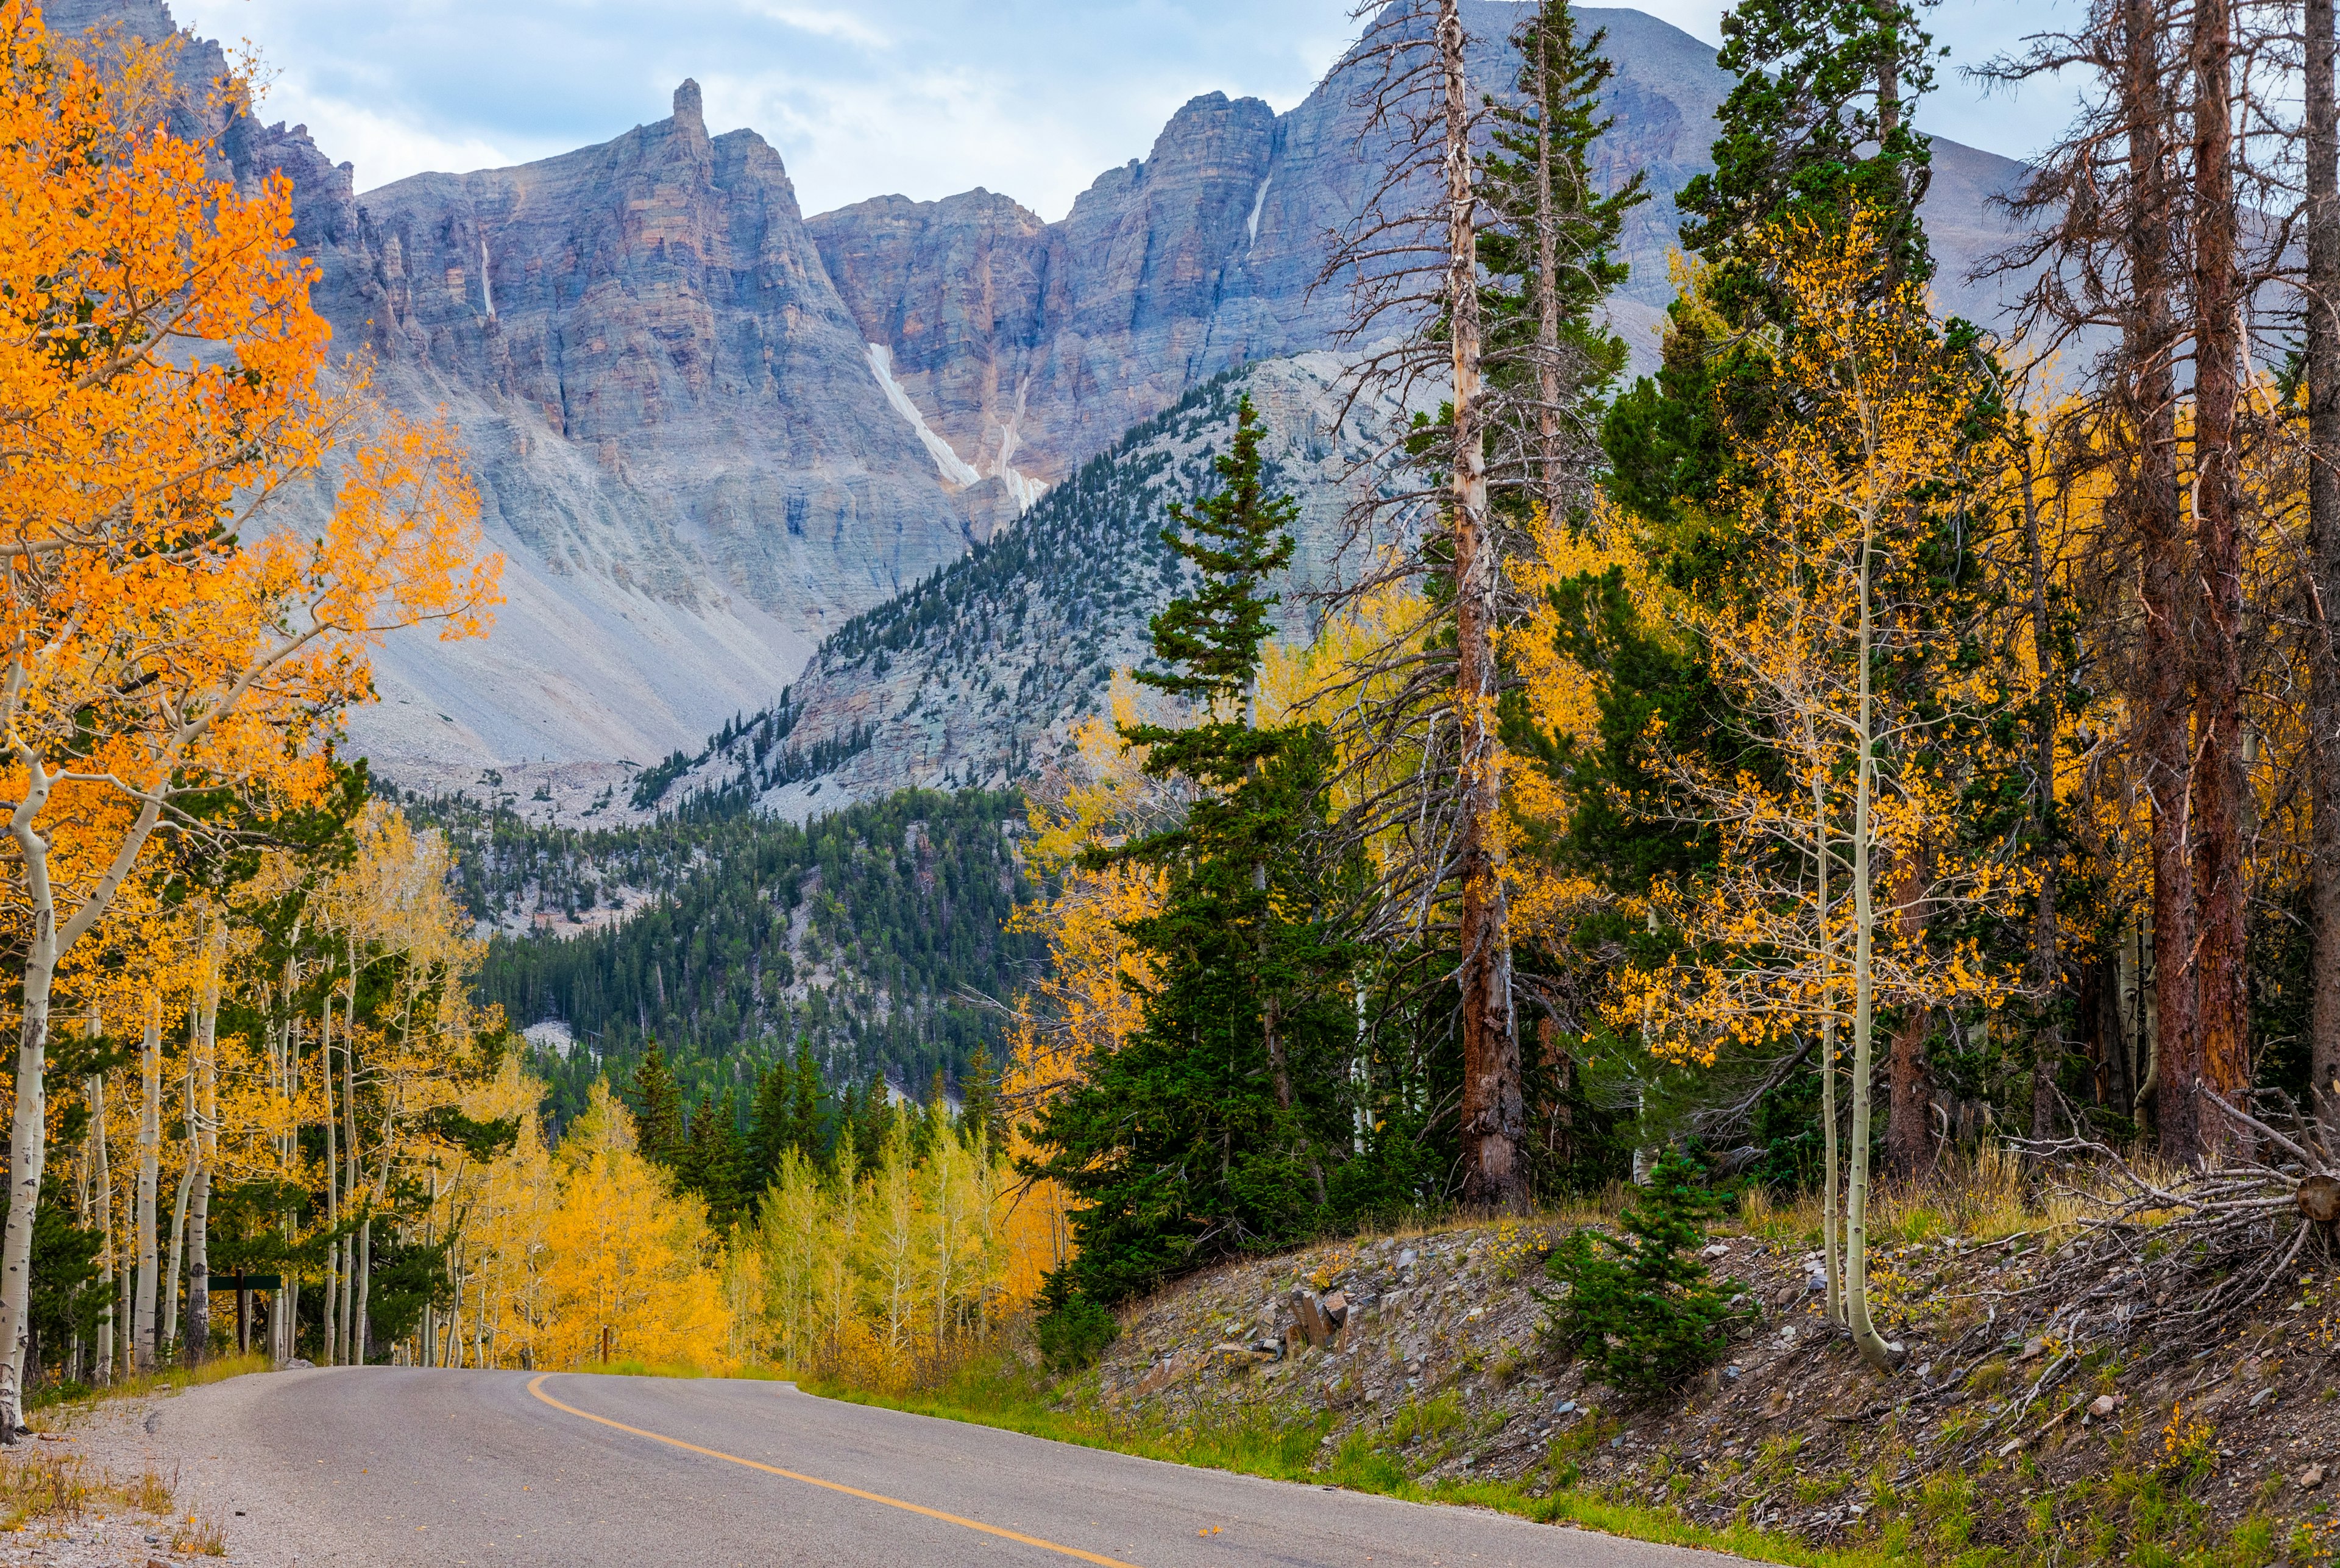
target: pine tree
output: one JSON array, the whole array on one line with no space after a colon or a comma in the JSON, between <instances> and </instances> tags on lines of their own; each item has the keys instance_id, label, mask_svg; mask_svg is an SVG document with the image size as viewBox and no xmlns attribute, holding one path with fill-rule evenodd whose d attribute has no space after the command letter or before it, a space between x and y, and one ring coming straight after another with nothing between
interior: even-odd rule
<instances>
[{"instance_id":1,"label":"pine tree","mask_svg":"<svg viewBox=\"0 0 2340 1568\"><path fill-rule=\"evenodd\" d=\"M833 1152L822 1124L820 1107L823 1090L819 1071L808 1041L799 1040L793 1072L793 1097L789 1114L789 1141L810 1164L826 1165Z\"/></svg>"},{"instance_id":2,"label":"pine tree","mask_svg":"<svg viewBox=\"0 0 2340 1568\"><path fill-rule=\"evenodd\" d=\"M1160 867L1167 880L1162 906L1123 929L1153 958L1156 978L1139 1029L1118 1049L1090 1061L1086 1080L1044 1112L1040 1136L1048 1155L1032 1166L1062 1181L1080 1204L1073 1221L1082 1249L1069 1267L1080 1298L1110 1304L1218 1255L1287 1244L1325 1223L1330 1193L1325 1167L1345 1120L1334 1091L1355 1027L1341 983L1352 957L1322 920L1325 889L1316 881L1305 839L1322 821L1323 735L1313 728L1260 726L1255 687L1260 647L1271 631L1269 577L1291 562L1293 503L1266 491L1256 411L1243 401L1232 449L1215 461L1219 491L1196 505L1174 507L1165 541L1199 570L1200 581L1152 622L1160 669L1137 679L1195 707L1192 725L1131 724L1121 732L1127 744L1147 747L1146 772L1185 781L1195 792L1184 823L1098 857Z\"/></svg>"},{"instance_id":3,"label":"pine tree","mask_svg":"<svg viewBox=\"0 0 2340 1568\"><path fill-rule=\"evenodd\" d=\"M793 1087L788 1065L776 1062L759 1075L751 1111L750 1126L744 1155L742 1186L759 1196L775 1180L782 1153L795 1146Z\"/></svg>"},{"instance_id":4,"label":"pine tree","mask_svg":"<svg viewBox=\"0 0 2340 1568\"><path fill-rule=\"evenodd\" d=\"M1629 266L1613 255L1627 213L1650 198L1644 172L1637 171L1613 192L1599 193L1592 167L1592 145L1615 122L1601 114L1601 94L1614 68L1601 53L1604 31L1580 40L1568 0L1543 0L1513 37L1522 60L1516 102L1492 104L1494 147L1485 162L1484 190L1496 221L1480 235L1478 256L1490 283L1481 291L1491 382L1501 388L1535 384L1534 482L1512 495L1535 495L1560 516L1570 511L1563 492L1586 465L1569 461L1573 436L1597 421L1598 401L1626 363L1627 347L1601 314L1604 299L1628 277Z\"/></svg>"},{"instance_id":5,"label":"pine tree","mask_svg":"<svg viewBox=\"0 0 2340 1568\"><path fill-rule=\"evenodd\" d=\"M1910 124L1916 99L1931 85L1930 36L1915 25L1917 0L1745 0L1724 18L1721 64L1740 77L1717 115L1722 128L1713 145L1714 171L1694 177L1677 197L1682 246L1700 269L1670 308L1661 369L1618 398L1603 427L1603 444L1614 470L1611 491L1630 512L1671 523L1710 502L1730 464L1723 420L1751 429L1770 384L1760 371L1762 330L1785 325L1786 303L1760 262L1764 234L1778 223L1798 220L1834 229L1859 210L1881 228L1889 263L1879 286L1889 292L1902 280L1923 284L1933 268L1918 208L1929 180L1929 144Z\"/></svg>"},{"instance_id":6,"label":"pine tree","mask_svg":"<svg viewBox=\"0 0 2340 1568\"><path fill-rule=\"evenodd\" d=\"M644 1158L674 1169L684 1150L685 1134L681 1092L669 1067L663 1048L653 1036L649 1041L632 1077L633 1111L637 1130L637 1146Z\"/></svg>"},{"instance_id":7,"label":"pine tree","mask_svg":"<svg viewBox=\"0 0 2340 1568\"><path fill-rule=\"evenodd\" d=\"M969 1059L967 1069L962 1079L962 1108L959 1131L962 1137L979 1158L989 1160L998 1148L997 1130L994 1125L997 1115L999 1080L987 1047L979 1043Z\"/></svg>"}]
</instances>

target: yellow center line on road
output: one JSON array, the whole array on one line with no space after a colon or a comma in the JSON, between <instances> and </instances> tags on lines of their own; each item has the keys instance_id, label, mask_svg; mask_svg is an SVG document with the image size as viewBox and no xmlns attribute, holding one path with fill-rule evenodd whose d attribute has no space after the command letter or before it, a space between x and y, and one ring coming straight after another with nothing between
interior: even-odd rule
<instances>
[{"instance_id":1,"label":"yellow center line on road","mask_svg":"<svg viewBox=\"0 0 2340 1568\"><path fill-rule=\"evenodd\" d=\"M542 1385L550 1373L531 1379L527 1390L540 1402L570 1414L683 1450L817 1487L989 1534L1106 1568L1136 1568L1134 1564L922 1505L741 1457L618 1422L564 1404L543 1391Z\"/></svg>"}]
</instances>

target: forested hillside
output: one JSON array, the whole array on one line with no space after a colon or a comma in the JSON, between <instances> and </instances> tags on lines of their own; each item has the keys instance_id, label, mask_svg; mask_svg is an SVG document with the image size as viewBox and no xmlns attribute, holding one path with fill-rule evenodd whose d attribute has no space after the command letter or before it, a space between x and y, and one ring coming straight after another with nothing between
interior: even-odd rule
<instances>
[{"instance_id":1,"label":"forested hillside","mask_svg":"<svg viewBox=\"0 0 2340 1568\"><path fill-rule=\"evenodd\" d=\"M685 810L638 827L585 830L530 824L507 807L490 811L463 799L409 802L410 812L446 830L456 855L459 894L474 918L498 926L478 985L481 999L501 1004L518 1027L554 1019L567 1026L577 1047L538 1062L563 1117L581 1108L590 1082L604 1071L622 1081L651 1037L661 1040L686 1090L749 1086L758 1071L808 1040L828 1082L841 1086L877 1074L922 1092L938 1068L955 1082L978 1042L999 1053L1000 1019L987 1001L1009 995L1037 949L1034 939L1005 931L1007 915L1029 892L1015 849L1022 806L1012 793L907 791L799 826L744 811Z\"/></svg>"}]
</instances>

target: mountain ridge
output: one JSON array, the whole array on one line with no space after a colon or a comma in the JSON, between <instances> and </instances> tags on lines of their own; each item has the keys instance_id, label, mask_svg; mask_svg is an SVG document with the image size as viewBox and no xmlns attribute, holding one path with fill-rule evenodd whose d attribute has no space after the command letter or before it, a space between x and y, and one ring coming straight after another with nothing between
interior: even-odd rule
<instances>
[{"instance_id":1,"label":"mountain ridge","mask_svg":"<svg viewBox=\"0 0 2340 1568\"><path fill-rule=\"evenodd\" d=\"M334 326L336 352L370 352L377 387L410 412L448 412L469 444L491 541L506 554L506 602L492 637L452 645L397 639L377 656L380 703L353 718L353 740L384 773L417 789L467 788L490 770L533 769L565 799L606 799L632 766L693 747L796 680L828 634L993 538L1045 491L1215 374L1332 347L1345 307L1316 283L1325 234L1347 221L1369 176L1349 88L1328 77L1293 110L1205 93L1175 113L1146 155L1105 171L1056 223L982 188L928 203L882 196L806 218L780 156L750 130L709 135L695 84L678 89L670 115L586 148L511 168L415 175L362 193L302 128L181 111L243 181L282 170L294 184L297 240L322 272L313 300ZM1607 103L1618 124L1595 151L1606 176L1645 168L1656 198L1635 213L1621 249L1635 271L1612 306L1617 325L1646 364L1665 300L1674 192L1706 164L1712 111L1729 86L1710 46L1640 12L1586 8L1619 67ZM1996 243L1988 197L2020 173L2012 162L1938 141L1932 196L1944 308L1987 315L1989 296L1962 282L1967 264ZM59 0L49 11L62 32L113 21L154 39L174 30L161 0ZM1516 2L1463 0L1482 84L1495 89ZM183 75L213 79L227 68L217 45L186 35Z\"/></svg>"}]
</instances>

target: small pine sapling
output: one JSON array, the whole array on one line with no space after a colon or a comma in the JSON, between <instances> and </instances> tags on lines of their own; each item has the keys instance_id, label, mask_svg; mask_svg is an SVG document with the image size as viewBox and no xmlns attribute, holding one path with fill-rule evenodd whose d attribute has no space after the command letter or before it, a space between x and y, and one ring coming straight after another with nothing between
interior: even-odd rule
<instances>
[{"instance_id":1,"label":"small pine sapling","mask_svg":"<svg viewBox=\"0 0 2340 1568\"><path fill-rule=\"evenodd\" d=\"M1678 1385L1720 1356L1727 1344L1730 1309L1726 1295L1696 1253L1704 1237L1704 1224L1720 1206L1694 1162L1678 1151L1670 1151L1654 1168L1642 1201L1621 1216L1626 1240L1581 1228L1562 1240L1547 1261L1547 1275L1566 1289L1543 1297L1547 1309L1546 1335L1553 1343L1593 1364L1606 1381L1627 1393L1651 1393Z\"/></svg>"}]
</instances>

